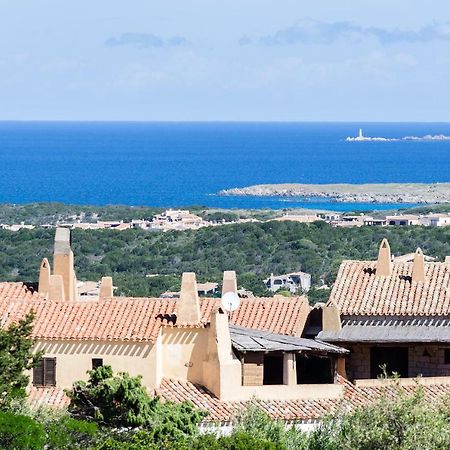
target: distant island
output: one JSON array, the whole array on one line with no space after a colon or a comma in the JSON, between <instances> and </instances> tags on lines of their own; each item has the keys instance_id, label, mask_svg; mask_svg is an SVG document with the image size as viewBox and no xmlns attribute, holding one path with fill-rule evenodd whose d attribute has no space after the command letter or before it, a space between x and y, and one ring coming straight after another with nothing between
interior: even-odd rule
<instances>
[{"instance_id":1,"label":"distant island","mask_svg":"<svg viewBox=\"0 0 450 450\"><path fill-rule=\"evenodd\" d=\"M221 190L218 195L229 196L268 196L314 198L324 198L334 202L365 203L450 203L450 183L435 183L431 184L413 183L360 184L298 184L294 183L286 184L267 184Z\"/></svg>"},{"instance_id":2,"label":"distant island","mask_svg":"<svg viewBox=\"0 0 450 450\"><path fill-rule=\"evenodd\" d=\"M362 129L359 129L358 135L354 137L350 136L345 139L348 142L365 142L369 141L384 142L409 141L450 141L450 137L442 134L435 135L415 136L407 136L400 138L373 137L365 136L364 137Z\"/></svg>"}]
</instances>

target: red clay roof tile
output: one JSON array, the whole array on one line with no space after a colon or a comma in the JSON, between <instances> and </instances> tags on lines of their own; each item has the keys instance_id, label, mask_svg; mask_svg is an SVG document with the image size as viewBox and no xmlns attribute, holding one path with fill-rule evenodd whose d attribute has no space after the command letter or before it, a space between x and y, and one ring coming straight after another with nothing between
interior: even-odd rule
<instances>
[{"instance_id":1,"label":"red clay roof tile","mask_svg":"<svg viewBox=\"0 0 450 450\"><path fill-rule=\"evenodd\" d=\"M1 327L17 321L31 311L35 313L33 332L33 338L55 340L112 340L155 341L162 325L173 326L176 322L176 309L177 299L129 298L118 297L106 300L65 302L50 302L26 290L22 283L0 283L4 294L0 297ZM237 325L291 335L299 334L305 318L301 317L301 311L307 301L304 297L292 298L252 298L242 299L239 308L230 315L230 322ZM215 298L200 299L202 317L200 326L209 322L213 308L219 305L220 300Z\"/></svg>"},{"instance_id":2,"label":"red clay roof tile","mask_svg":"<svg viewBox=\"0 0 450 450\"><path fill-rule=\"evenodd\" d=\"M446 263L425 262L425 282L413 282L411 279L413 262L402 263L394 262L391 277L376 277L376 262L366 261L344 261L341 265L334 285L331 292L329 301L335 303L340 309L341 314L346 315L406 315L419 316L428 315L432 316L450 314L450 265Z\"/></svg>"}]
</instances>

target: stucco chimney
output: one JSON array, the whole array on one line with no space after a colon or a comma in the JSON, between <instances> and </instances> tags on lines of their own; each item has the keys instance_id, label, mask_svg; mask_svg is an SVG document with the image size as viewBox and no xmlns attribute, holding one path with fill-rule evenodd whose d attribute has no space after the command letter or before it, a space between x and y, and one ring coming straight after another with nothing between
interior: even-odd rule
<instances>
[{"instance_id":1,"label":"stucco chimney","mask_svg":"<svg viewBox=\"0 0 450 450\"><path fill-rule=\"evenodd\" d=\"M235 397L237 386L241 385L242 370L241 366L241 362L237 359L232 350L232 344L227 313L220 307L212 310L210 326L208 332L208 342L206 352L206 358L203 364L203 385L220 399L226 399Z\"/></svg>"},{"instance_id":2,"label":"stucco chimney","mask_svg":"<svg viewBox=\"0 0 450 450\"><path fill-rule=\"evenodd\" d=\"M412 281L415 282L425 282L425 265L424 256L422 250L418 247L414 256L412 272Z\"/></svg>"},{"instance_id":3,"label":"stucco chimney","mask_svg":"<svg viewBox=\"0 0 450 450\"><path fill-rule=\"evenodd\" d=\"M237 293L237 285L236 272L234 271L224 271L223 275L222 294L222 295L228 292L232 292Z\"/></svg>"},{"instance_id":4,"label":"stucco chimney","mask_svg":"<svg viewBox=\"0 0 450 450\"><path fill-rule=\"evenodd\" d=\"M341 330L341 326L340 313L339 309L335 303L330 302L326 305L322 307L322 327L323 331L337 331Z\"/></svg>"},{"instance_id":5,"label":"stucco chimney","mask_svg":"<svg viewBox=\"0 0 450 450\"><path fill-rule=\"evenodd\" d=\"M76 289L76 281L74 271L74 258L70 243L70 230L66 228L57 228L55 233L54 252L54 259L53 263L54 267L54 275L60 275L63 280L65 299L69 301L73 301L77 298Z\"/></svg>"},{"instance_id":6,"label":"stucco chimney","mask_svg":"<svg viewBox=\"0 0 450 450\"><path fill-rule=\"evenodd\" d=\"M191 325L198 324L201 318L200 311L200 307L195 273L186 272L182 274L181 291L177 306L177 324L186 325Z\"/></svg>"},{"instance_id":7,"label":"stucco chimney","mask_svg":"<svg viewBox=\"0 0 450 450\"><path fill-rule=\"evenodd\" d=\"M384 238L380 245L377 263L376 268L376 276L383 276L387 277L392 275L392 271L391 250L388 242L386 238Z\"/></svg>"},{"instance_id":8,"label":"stucco chimney","mask_svg":"<svg viewBox=\"0 0 450 450\"><path fill-rule=\"evenodd\" d=\"M48 299L51 301L65 301L65 296L63 278L61 275L51 275L50 278L48 295Z\"/></svg>"},{"instance_id":9,"label":"stucco chimney","mask_svg":"<svg viewBox=\"0 0 450 450\"><path fill-rule=\"evenodd\" d=\"M47 298L48 297L49 289L50 282L51 270L50 264L47 258L44 258L42 261L40 266L39 277L38 291L40 295Z\"/></svg>"},{"instance_id":10,"label":"stucco chimney","mask_svg":"<svg viewBox=\"0 0 450 450\"><path fill-rule=\"evenodd\" d=\"M99 298L102 299L109 298L113 297L113 284L112 277L108 276L104 277L102 277L100 284L99 294Z\"/></svg>"}]
</instances>

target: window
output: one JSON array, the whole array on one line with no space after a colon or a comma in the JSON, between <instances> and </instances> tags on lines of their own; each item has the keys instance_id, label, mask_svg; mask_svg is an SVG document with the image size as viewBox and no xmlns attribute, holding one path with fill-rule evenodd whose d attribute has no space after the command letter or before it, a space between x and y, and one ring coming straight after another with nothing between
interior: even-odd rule
<instances>
[{"instance_id":1,"label":"window","mask_svg":"<svg viewBox=\"0 0 450 450\"><path fill-rule=\"evenodd\" d=\"M383 374L383 367L386 367L387 375L391 375L395 372L404 378L408 377L408 347L373 347L371 350L371 378L374 379Z\"/></svg>"},{"instance_id":2,"label":"window","mask_svg":"<svg viewBox=\"0 0 450 450\"><path fill-rule=\"evenodd\" d=\"M263 382L264 385L282 385L284 380L283 379L283 355L264 355Z\"/></svg>"},{"instance_id":3,"label":"window","mask_svg":"<svg viewBox=\"0 0 450 450\"><path fill-rule=\"evenodd\" d=\"M101 358L93 358L92 361L92 370L94 370L98 368L99 367L103 366L103 359Z\"/></svg>"},{"instance_id":4,"label":"window","mask_svg":"<svg viewBox=\"0 0 450 450\"><path fill-rule=\"evenodd\" d=\"M444 363L446 364L450 364L450 348L446 349L444 349Z\"/></svg>"},{"instance_id":5,"label":"window","mask_svg":"<svg viewBox=\"0 0 450 450\"><path fill-rule=\"evenodd\" d=\"M328 357L320 357L312 355L302 356L298 354L296 358L297 380L297 384L319 384L334 383L334 365L332 359Z\"/></svg>"},{"instance_id":6,"label":"window","mask_svg":"<svg viewBox=\"0 0 450 450\"><path fill-rule=\"evenodd\" d=\"M33 369L33 386L56 386L56 358L42 358L39 362L38 366Z\"/></svg>"}]
</instances>

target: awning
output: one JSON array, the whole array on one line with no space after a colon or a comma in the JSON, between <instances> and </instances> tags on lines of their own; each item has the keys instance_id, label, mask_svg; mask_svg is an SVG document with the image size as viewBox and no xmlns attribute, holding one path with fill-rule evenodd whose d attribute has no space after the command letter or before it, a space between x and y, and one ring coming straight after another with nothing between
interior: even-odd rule
<instances>
[{"instance_id":1,"label":"awning","mask_svg":"<svg viewBox=\"0 0 450 450\"><path fill-rule=\"evenodd\" d=\"M235 349L239 351L246 352L284 351L285 352L313 352L322 353L345 354L349 352L346 349L317 340L298 337L290 336L252 329L230 325L230 332L232 344Z\"/></svg>"}]
</instances>

